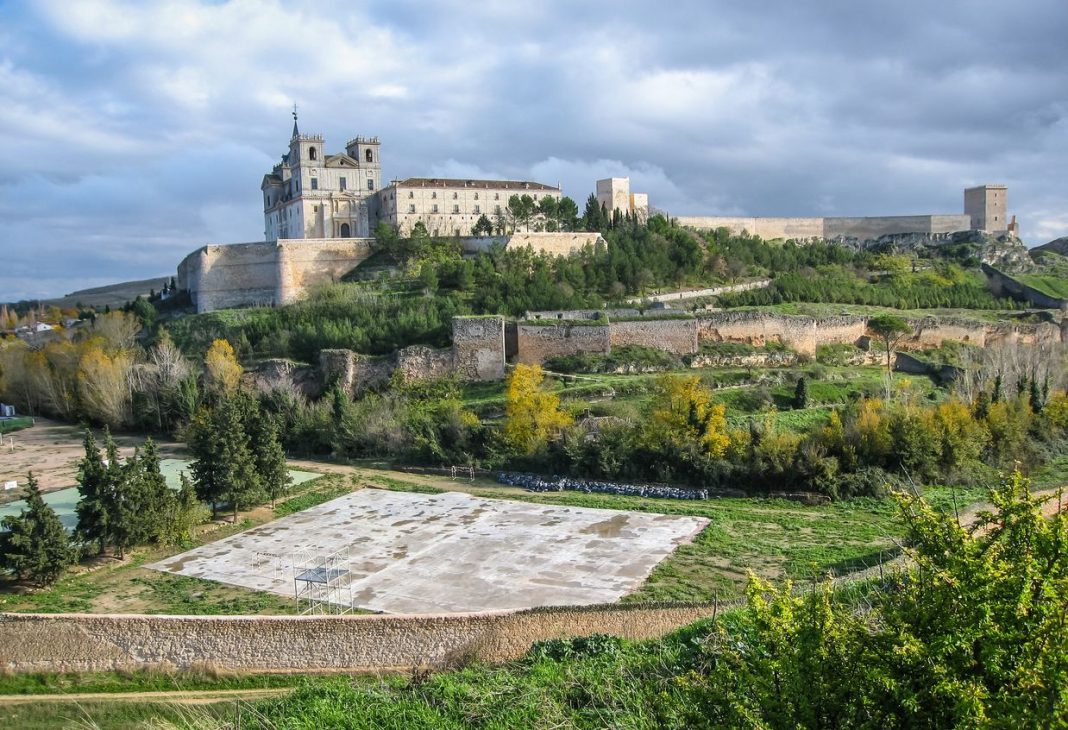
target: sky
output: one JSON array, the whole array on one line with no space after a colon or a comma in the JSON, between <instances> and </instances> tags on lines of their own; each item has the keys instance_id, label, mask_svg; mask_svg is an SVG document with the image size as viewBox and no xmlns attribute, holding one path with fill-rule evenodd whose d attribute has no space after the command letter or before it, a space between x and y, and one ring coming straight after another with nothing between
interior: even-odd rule
<instances>
[{"instance_id":1,"label":"sky","mask_svg":"<svg viewBox=\"0 0 1068 730\"><path fill-rule=\"evenodd\" d=\"M1004 183L1028 246L1068 234L1068 0L822 0L816 4L789 0L630 2L457 0L160 2L103 0L0 2L0 301L61 295L78 289L172 273L182 257L203 244L263 240L261 178L287 149L295 102L302 133L322 133L330 153L358 134L381 138L383 180L413 176L516 178L561 185L582 207L597 178L629 175L634 191L649 193L651 205L674 215L880 215L961 212L964 186Z\"/></svg>"}]
</instances>

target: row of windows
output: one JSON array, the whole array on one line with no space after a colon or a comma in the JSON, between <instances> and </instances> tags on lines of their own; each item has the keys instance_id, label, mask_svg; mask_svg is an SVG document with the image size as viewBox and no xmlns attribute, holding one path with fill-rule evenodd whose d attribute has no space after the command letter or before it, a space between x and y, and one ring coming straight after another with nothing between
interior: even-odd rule
<instances>
[{"instance_id":1,"label":"row of windows","mask_svg":"<svg viewBox=\"0 0 1068 730\"><path fill-rule=\"evenodd\" d=\"M452 197L453 201L458 199L458 192L453 192ZM476 192L472 195L474 200L479 200L479 194L480 193ZM408 198L413 200L414 196L414 191L409 191ZM437 199L437 192L433 191L431 195L431 199ZM500 200L500 193L494 193L494 200Z\"/></svg>"},{"instance_id":2,"label":"row of windows","mask_svg":"<svg viewBox=\"0 0 1068 730\"><path fill-rule=\"evenodd\" d=\"M309 159L313 161L317 161L317 149L314 147L309 147ZM373 152L370 148L365 151L365 162L373 162ZM344 164L343 160L341 164Z\"/></svg>"},{"instance_id":3,"label":"row of windows","mask_svg":"<svg viewBox=\"0 0 1068 730\"><path fill-rule=\"evenodd\" d=\"M339 187L340 191L347 191L347 179L344 177L339 177ZM373 178L367 178L367 190L371 191L375 190ZM311 180L311 190L318 190L318 179L313 177ZM269 197L268 199L268 205L269 203Z\"/></svg>"},{"instance_id":4,"label":"row of windows","mask_svg":"<svg viewBox=\"0 0 1068 730\"><path fill-rule=\"evenodd\" d=\"M417 213L415 204L410 204L408 207L408 213L413 214ZM436 214L440 212L438 204L433 204L430 212ZM460 214L460 205L453 205L452 210L452 214ZM481 214L481 206L475 205L473 208L473 214ZM494 212L498 215L501 214L501 206L496 204Z\"/></svg>"}]
</instances>

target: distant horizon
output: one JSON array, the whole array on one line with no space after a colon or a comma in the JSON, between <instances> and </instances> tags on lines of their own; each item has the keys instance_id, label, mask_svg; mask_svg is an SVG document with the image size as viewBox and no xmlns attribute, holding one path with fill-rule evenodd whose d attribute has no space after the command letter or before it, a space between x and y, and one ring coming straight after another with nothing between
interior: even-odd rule
<instances>
[{"instance_id":1,"label":"distant horizon","mask_svg":"<svg viewBox=\"0 0 1068 730\"><path fill-rule=\"evenodd\" d=\"M1010 7L952 0L932 6L920 0L813 8L782 0L757 8L686 0L658 7L627 1L604 7L552 2L534 7L446 2L428 8L397 0L355 6L338 2L146 2L41 0L31 4L5 4L0 39L0 129L20 152L0 160L0 214L6 225L0 240L0 299L17 302L150 277L204 244L264 240L260 181L287 149L296 102L302 131L322 133L331 152L358 134L380 137L384 180L416 176L531 180L558 185L581 206L598 178L630 176L633 190L649 193L651 205L675 215L862 216L960 212L963 188L992 182L1009 185L1009 214L1017 214L1023 240L1032 247L1068 234L1068 112L1061 73L1068 64L1068 6L1061 0L1024 0Z\"/></svg>"}]
</instances>

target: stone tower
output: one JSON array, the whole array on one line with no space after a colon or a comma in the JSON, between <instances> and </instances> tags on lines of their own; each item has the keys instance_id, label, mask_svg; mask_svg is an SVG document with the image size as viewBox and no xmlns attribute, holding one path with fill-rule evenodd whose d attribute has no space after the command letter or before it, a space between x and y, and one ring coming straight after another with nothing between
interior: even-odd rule
<instances>
[{"instance_id":1,"label":"stone tower","mask_svg":"<svg viewBox=\"0 0 1068 730\"><path fill-rule=\"evenodd\" d=\"M1010 230L1010 221L1007 214L1007 185L982 185L965 189L964 194L964 213L971 217L971 229L992 233L1003 233Z\"/></svg>"}]
</instances>

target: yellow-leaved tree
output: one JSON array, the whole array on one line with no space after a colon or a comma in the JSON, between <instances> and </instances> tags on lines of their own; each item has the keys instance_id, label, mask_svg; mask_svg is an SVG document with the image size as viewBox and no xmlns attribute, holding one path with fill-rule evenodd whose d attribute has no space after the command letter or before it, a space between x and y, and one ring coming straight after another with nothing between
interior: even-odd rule
<instances>
[{"instance_id":1,"label":"yellow-leaved tree","mask_svg":"<svg viewBox=\"0 0 1068 730\"><path fill-rule=\"evenodd\" d=\"M126 422L130 414L131 398L131 378L134 362L132 354L122 350L110 355L94 341L85 344L79 364L78 381L78 391L83 412L92 420L116 427Z\"/></svg>"},{"instance_id":2,"label":"yellow-leaved tree","mask_svg":"<svg viewBox=\"0 0 1068 730\"><path fill-rule=\"evenodd\" d=\"M504 428L505 440L516 452L529 455L539 450L563 428L572 423L572 416L560 408L560 399L556 394L546 391L543 386L544 375L540 365L517 364L508 378L506 386L506 418Z\"/></svg>"},{"instance_id":3,"label":"yellow-leaved tree","mask_svg":"<svg viewBox=\"0 0 1068 730\"><path fill-rule=\"evenodd\" d=\"M238 387L243 370L236 357L233 347L226 339L215 339L205 355L206 388L210 391L217 394L233 393Z\"/></svg>"},{"instance_id":4,"label":"yellow-leaved tree","mask_svg":"<svg viewBox=\"0 0 1068 730\"><path fill-rule=\"evenodd\" d=\"M648 431L651 440L671 443L678 447L697 442L712 457L722 457L730 444L730 436L728 431L725 406L711 403L711 391L701 383L697 376L666 375L659 382L659 397L654 401L649 414Z\"/></svg>"}]
</instances>

